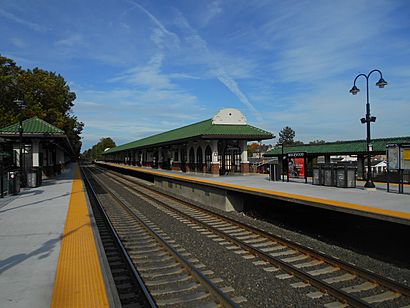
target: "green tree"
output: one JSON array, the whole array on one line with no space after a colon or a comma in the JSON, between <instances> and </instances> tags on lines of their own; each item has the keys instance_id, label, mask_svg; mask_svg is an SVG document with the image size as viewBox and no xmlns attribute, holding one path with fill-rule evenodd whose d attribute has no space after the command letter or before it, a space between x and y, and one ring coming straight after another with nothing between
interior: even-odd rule
<instances>
[{"instance_id":1,"label":"green tree","mask_svg":"<svg viewBox=\"0 0 410 308\"><path fill-rule=\"evenodd\" d=\"M75 93L71 91L68 85L62 76L53 72L49 72L38 68L31 70L24 70L16 64L13 60L0 55L0 128L14 123L19 120L20 111L15 101L17 98L23 100L27 106L23 112L23 117L28 118L36 116L65 131L67 136L71 142L76 153L80 153L81 143L81 139L80 135L84 125L71 113L76 97Z\"/></svg>"},{"instance_id":2,"label":"green tree","mask_svg":"<svg viewBox=\"0 0 410 308\"><path fill-rule=\"evenodd\" d=\"M107 148L111 148L116 146L115 142L109 137L105 138L101 138L99 142L91 147L91 148L83 152L82 157L84 159L92 161L93 160L100 160L102 157L101 153L102 154Z\"/></svg>"},{"instance_id":3,"label":"green tree","mask_svg":"<svg viewBox=\"0 0 410 308\"><path fill-rule=\"evenodd\" d=\"M295 131L291 128L287 126L286 126L279 132L279 136L278 143L279 144L289 145L294 144Z\"/></svg>"},{"instance_id":4,"label":"green tree","mask_svg":"<svg viewBox=\"0 0 410 308\"><path fill-rule=\"evenodd\" d=\"M287 145L301 145L304 143L301 141L296 141L294 140L295 136L295 131L291 128L289 126L285 126L279 133L279 138L277 144L278 145L282 144Z\"/></svg>"}]
</instances>

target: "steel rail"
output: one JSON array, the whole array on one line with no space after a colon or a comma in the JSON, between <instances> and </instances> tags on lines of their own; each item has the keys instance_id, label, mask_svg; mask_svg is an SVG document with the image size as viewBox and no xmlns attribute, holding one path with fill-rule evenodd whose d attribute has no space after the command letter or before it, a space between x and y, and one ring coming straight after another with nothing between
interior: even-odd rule
<instances>
[{"instance_id":1,"label":"steel rail","mask_svg":"<svg viewBox=\"0 0 410 308\"><path fill-rule=\"evenodd\" d=\"M311 258L321 260L328 264L339 268L347 272L391 290L394 292L398 292L410 298L410 288L394 281L390 279L335 258L307 247L302 246L289 240L281 238L246 224L212 211L194 205L177 197L155 190L156 193L201 211L204 213L216 216L221 219L263 237L267 238L268 240L275 241L288 247L296 250L303 254L310 256ZM330 285L310 275L312 277L300 277L300 279L313 280L311 284L322 290L322 288L314 282L318 280L321 285L327 285L326 289L328 293L340 299L336 294L332 294L334 291L342 295L342 301L353 298L358 302L349 304L359 307L369 307L368 303ZM239 241L207 224L200 221L160 201L156 200L168 208L181 214L186 218L199 223L203 226L225 238L239 242ZM259 256L266 261L264 257L273 258L261 251L245 243L239 244L238 245L248 250L252 251ZM292 274L296 271L301 272L305 275L309 275L280 260L274 259L278 262L277 265L283 268L287 268ZM121 175L115 174L117 176L136 185L142 186L146 189L153 190L148 187L130 180ZM151 199L155 199L150 195L138 192ZM130 185L121 182L131 188L135 188ZM260 256L261 254L266 256Z\"/></svg>"},{"instance_id":2,"label":"steel rail","mask_svg":"<svg viewBox=\"0 0 410 308\"><path fill-rule=\"evenodd\" d=\"M136 220L143 226L145 230L173 256L185 269L196 280L203 286L216 301L225 307L239 307L236 303L231 300L219 287L203 274L195 268L193 264L187 260L164 240L164 239L153 230L133 212L125 202L113 191L100 181L97 178L96 180L125 210Z\"/></svg>"},{"instance_id":3,"label":"steel rail","mask_svg":"<svg viewBox=\"0 0 410 308\"><path fill-rule=\"evenodd\" d=\"M118 234L112 224L107 214L102 206L97 194L94 189L84 171L81 167L80 169L84 180L85 180L86 186L96 201L97 205L101 211L105 220L108 225L110 230L113 235L116 242L122 254L125 258L128 266L131 270L134 277L137 281L140 287L143 292L145 297L152 308L156 308L157 306L155 302L147 288L144 283L138 271L135 267L133 263L121 241Z\"/></svg>"}]
</instances>

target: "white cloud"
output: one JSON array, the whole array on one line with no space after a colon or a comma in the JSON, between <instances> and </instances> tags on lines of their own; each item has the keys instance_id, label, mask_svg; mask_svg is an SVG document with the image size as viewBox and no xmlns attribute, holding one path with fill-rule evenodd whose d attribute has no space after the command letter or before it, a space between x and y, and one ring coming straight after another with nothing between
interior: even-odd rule
<instances>
[{"instance_id":1,"label":"white cloud","mask_svg":"<svg viewBox=\"0 0 410 308\"><path fill-rule=\"evenodd\" d=\"M20 38L16 37L15 37L11 39L12 44L17 47L20 48L26 48L28 45L28 43L24 40Z\"/></svg>"},{"instance_id":2,"label":"white cloud","mask_svg":"<svg viewBox=\"0 0 410 308\"><path fill-rule=\"evenodd\" d=\"M261 27L261 40L273 51L278 55L272 66L274 72L279 75L282 81L314 82L320 79L363 66L363 59L373 47L372 43L381 35L389 30L389 23L381 22L389 12L398 6L392 3L387 7L376 1L369 2L365 1L354 3L354 9L345 3L320 2L320 10L312 9L312 2L306 1L294 6L284 3L276 7L272 14L272 18Z\"/></svg>"},{"instance_id":3,"label":"white cloud","mask_svg":"<svg viewBox=\"0 0 410 308\"><path fill-rule=\"evenodd\" d=\"M221 83L225 85L228 90L232 93L251 111L258 121L261 121L262 118L260 112L256 110L256 109L234 79L229 74L224 67L223 63L221 63L214 53L211 52L206 41L192 28L182 13L178 12L178 16L176 21L181 28L189 34L184 38L194 49L194 51L201 60L206 61L206 64L210 67L210 71Z\"/></svg>"},{"instance_id":4,"label":"white cloud","mask_svg":"<svg viewBox=\"0 0 410 308\"><path fill-rule=\"evenodd\" d=\"M77 33L73 33L60 40L56 41L56 46L67 47L78 47L78 45L82 44L85 42L82 36L83 35L81 35Z\"/></svg>"},{"instance_id":5,"label":"white cloud","mask_svg":"<svg viewBox=\"0 0 410 308\"><path fill-rule=\"evenodd\" d=\"M163 49L164 45L170 48L175 48L179 46L180 40L178 36L174 33L168 30L157 18L141 5L134 1L127 1L131 3L149 17L150 20L155 24L156 28L151 36L151 40L159 47Z\"/></svg>"},{"instance_id":6,"label":"white cloud","mask_svg":"<svg viewBox=\"0 0 410 308\"><path fill-rule=\"evenodd\" d=\"M74 110L80 121L85 122L84 135L93 134L98 137L110 136L118 143L117 139L126 142L135 140L195 122L210 117L207 113L206 109L198 103L196 97L181 90L171 89L146 89L142 90L130 89L118 89L102 91L96 91L77 88L73 90L77 93L77 99ZM84 148L91 146L90 141L85 140Z\"/></svg>"},{"instance_id":7,"label":"white cloud","mask_svg":"<svg viewBox=\"0 0 410 308\"><path fill-rule=\"evenodd\" d=\"M24 19L17 16L12 13L7 11L3 9L0 9L0 15L2 15L4 17L17 23L27 27L37 32L43 32L47 31L47 28L46 27L36 23L30 21L25 18Z\"/></svg>"},{"instance_id":8,"label":"white cloud","mask_svg":"<svg viewBox=\"0 0 410 308\"><path fill-rule=\"evenodd\" d=\"M206 3L206 7L203 11L201 15L200 13L199 20L200 26L203 27L207 26L212 20L223 13L223 9L221 5L220 1L212 1Z\"/></svg>"}]
</instances>

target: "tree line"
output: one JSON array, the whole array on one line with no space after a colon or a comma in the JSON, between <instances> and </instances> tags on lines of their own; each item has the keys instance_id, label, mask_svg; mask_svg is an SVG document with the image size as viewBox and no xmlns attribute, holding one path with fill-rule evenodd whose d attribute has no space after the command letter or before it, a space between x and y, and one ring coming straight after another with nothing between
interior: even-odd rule
<instances>
[{"instance_id":1,"label":"tree line","mask_svg":"<svg viewBox=\"0 0 410 308\"><path fill-rule=\"evenodd\" d=\"M76 154L80 154L81 144L81 139L80 135L83 129L84 124L78 120L76 116L72 114L72 109L76 98L76 94L70 90L69 86L65 80L61 75L38 68L24 70L14 60L0 55L0 127L5 127L19 121L21 116L24 119L36 116L64 131L71 143ZM26 105L25 109L20 109L17 100L23 101Z\"/></svg>"},{"instance_id":2,"label":"tree line","mask_svg":"<svg viewBox=\"0 0 410 308\"><path fill-rule=\"evenodd\" d=\"M296 134L294 129L290 128L292 127L286 126L279 133L279 137L277 141L276 146L279 146L283 144L285 146L300 145L305 144L301 141L295 139ZM264 144L259 144L255 142L249 145L248 146L248 155L251 156L255 153L265 153L269 148L269 146ZM323 144L327 142L325 140L321 140L317 139L319 140L310 141L309 144ZM338 142L340 141L335 141Z\"/></svg>"},{"instance_id":3,"label":"tree line","mask_svg":"<svg viewBox=\"0 0 410 308\"><path fill-rule=\"evenodd\" d=\"M89 149L85 151L81 154L82 159L88 160L90 161L101 160L102 156L102 154L106 149L115 147L116 145L114 141L109 137L105 138L101 138L100 141Z\"/></svg>"}]
</instances>

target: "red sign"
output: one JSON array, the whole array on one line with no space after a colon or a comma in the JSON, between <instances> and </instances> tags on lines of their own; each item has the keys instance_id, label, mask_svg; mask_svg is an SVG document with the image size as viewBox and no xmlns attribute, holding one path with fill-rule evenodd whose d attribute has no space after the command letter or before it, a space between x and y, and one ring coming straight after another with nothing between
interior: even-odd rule
<instances>
[{"instance_id":1,"label":"red sign","mask_svg":"<svg viewBox=\"0 0 410 308\"><path fill-rule=\"evenodd\" d=\"M289 158L288 161L288 169L289 177L294 178L304 178L305 176L305 165L304 163L305 161L303 157L295 157L293 158Z\"/></svg>"}]
</instances>

